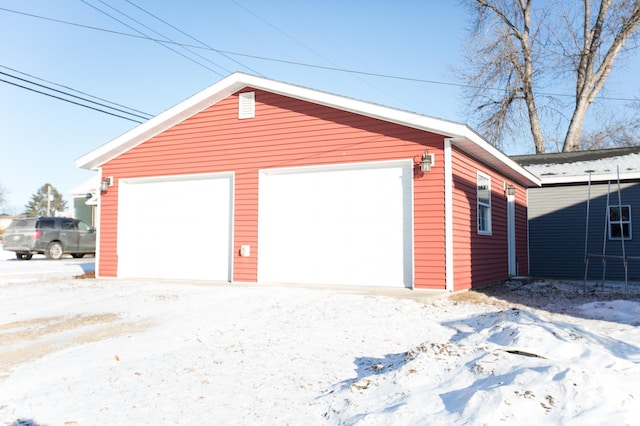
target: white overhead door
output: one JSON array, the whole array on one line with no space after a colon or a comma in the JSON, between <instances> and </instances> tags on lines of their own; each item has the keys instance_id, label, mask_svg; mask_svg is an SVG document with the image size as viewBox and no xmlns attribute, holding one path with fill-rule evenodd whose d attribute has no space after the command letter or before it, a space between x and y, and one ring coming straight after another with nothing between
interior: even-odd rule
<instances>
[{"instance_id":1,"label":"white overhead door","mask_svg":"<svg viewBox=\"0 0 640 426\"><path fill-rule=\"evenodd\" d=\"M413 274L412 207L412 165L410 161L285 169L261 171L259 190L259 239L258 280L264 282L411 287Z\"/></svg>"},{"instance_id":2,"label":"white overhead door","mask_svg":"<svg viewBox=\"0 0 640 426\"><path fill-rule=\"evenodd\" d=\"M231 277L232 219L232 175L212 175L120 180L119 185L118 230L118 277L214 280L230 281Z\"/></svg>"}]
</instances>

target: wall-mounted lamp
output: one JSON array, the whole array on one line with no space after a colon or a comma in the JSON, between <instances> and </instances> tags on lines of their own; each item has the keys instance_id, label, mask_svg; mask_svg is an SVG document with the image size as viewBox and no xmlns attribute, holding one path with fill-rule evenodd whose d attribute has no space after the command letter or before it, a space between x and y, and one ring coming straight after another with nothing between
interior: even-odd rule
<instances>
[{"instance_id":1,"label":"wall-mounted lamp","mask_svg":"<svg viewBox=\"0 0 640 426\"><path fill-rule=\"evenodd\" d=\"M422 173L430 172L431 168L434 163L434 154L432 154L428 153L428 150L425 150L422 156L420 164L420 169Z\"/></svg>"},{"instance_id":2,"label":"wall-mounted lamp","mask_svg":"<svg viewBox=\"0 0 640 426\"><path fill-rule=\"evenodd\" d=\"M507 190L507 195L511 196L515 195L516 189L514 185L508 185Z\"/></svg>"},{"instance_id":3,"label":"wall-mounted lamp","mask_svg":"<svg viewBox=\"0 0 640 426\"><path fill-rule=\"evenodd\" d=\"M100 190L101 192L105 192L107 191L109 186L112 186L113 182L113 177L111 176L110 176L103 178L100 182Z\"/></svg>"}]
</instances>

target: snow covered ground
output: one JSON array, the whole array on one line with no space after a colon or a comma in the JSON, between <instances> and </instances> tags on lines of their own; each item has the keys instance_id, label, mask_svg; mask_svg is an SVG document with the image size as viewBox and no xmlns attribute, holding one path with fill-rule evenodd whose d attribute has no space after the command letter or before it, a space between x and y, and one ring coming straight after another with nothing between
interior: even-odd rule
<instances>
[{"instance_id":1,"label":"snow covered ground","mask_svg":"<svg viewBox=\"0 0 640 426\"><path fill-rule=\"evenodd\" d=\"M582 283L552 281L506 284L486 290L433 299L427 302L334 290L265 286L240 286L171 282L74 279L93 267L93 259L49 261L36 257L30 261L16 261L11 253L0 251L0 422L7 425L218 424L304 424L308 425L507 424L534 425L637 424L640 417L640 292L636 283L625 293L619 284L588 285L584 294Z\"/></svg>"}]
</instances>

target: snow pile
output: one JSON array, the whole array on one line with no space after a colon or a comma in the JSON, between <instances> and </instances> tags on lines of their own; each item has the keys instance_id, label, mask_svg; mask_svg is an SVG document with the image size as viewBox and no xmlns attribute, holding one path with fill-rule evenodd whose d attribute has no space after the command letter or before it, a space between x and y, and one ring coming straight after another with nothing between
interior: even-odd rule
<instances>
[{"instance_id":1,"label":"snow pile","mask_svg":"<svg viewBox=\"0 0 640 426\"><path fill-rule=\"evenodd\" d=\"M639 296L634 285L625 295L617 287L589 286L585 295L582 286L560 282L510 283L479 293L460 294L421 303L411 300L327 290L264 286L241 286L139 281L81 280L69 278L87 269L87 261L23 262L0 259L0 422L6 424L368 424L633 424L640 416L640 367ZM67 278L59 277L66 267Z\"/></svg>"},{"instance_id":2,"label":"snow pile","mask_svg":"<svg viewBox=\"0 0 640 426\"><path fill-rule=\"evenodd\" d=\"M330 423L401 424L632 424L640 413L635 400L638 396L637 384L640 377L638 343L638 332L634 333L635 341L632 345L620 336L614 337L592 332L580 324L551 320L516 308L443 323L457 332L446 341L430 340L404 353L389 355L383 359L357 359L357 377L340 384L323 398L330 401L328 416Z\"/></svg>"}]
</instances>

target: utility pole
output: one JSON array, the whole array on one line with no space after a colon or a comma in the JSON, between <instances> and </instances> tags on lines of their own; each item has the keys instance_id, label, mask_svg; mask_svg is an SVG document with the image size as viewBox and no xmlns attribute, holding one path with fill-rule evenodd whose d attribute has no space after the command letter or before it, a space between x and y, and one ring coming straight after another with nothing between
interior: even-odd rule
<instances>
[{"instance_id":1,"label":"utility pole","mask_svg":"<svg viewBox=\"0 0 640 426\"><path fill-rule=\"evenodd\" d=\"M49 183L47 186L47 203L46 216L50 216L50 211L51 193L51 186Z\"/></svg>"}]
</instances>

